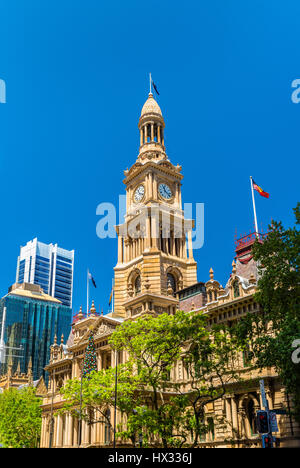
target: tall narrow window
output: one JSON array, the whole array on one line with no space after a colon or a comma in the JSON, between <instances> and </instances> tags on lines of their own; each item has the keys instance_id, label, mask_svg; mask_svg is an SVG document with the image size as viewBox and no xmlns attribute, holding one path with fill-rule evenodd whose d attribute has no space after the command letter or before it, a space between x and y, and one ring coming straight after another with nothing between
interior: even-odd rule
<instances>
[{"instance_id":1,"label":"tall narrow window","mask_svg":"<svg viewBox=\"0 0 300 468\"><path fill-rule=\"evenodd\" d=\"M140 293L141 291L141 278L139 274L135 280L134 288L135 294L136 295Z\"/></svg>"},{"instance_id":2,"label":"tall narrow window","mask_svg":"<svg viewBox=\"0 0 300 468\"><path fill-rule=\"evenodd\" d=\"M167 276L167 284L168 288L170 285L173 291L173 293L175 293L177 288L176 287L176 281L174 275L173 275L170 273L168 273Z\"/></svg>"},{"instance_id":3,"label":"tall narrow window","mask_svg":"<svg viewBox=\"0 0 300 468\"><path fill-rule=\"evenodd\" d=\"M158 140L158 135L157 124L154 124L154 141L157 142Z\"/></svg>"}]
</instances>

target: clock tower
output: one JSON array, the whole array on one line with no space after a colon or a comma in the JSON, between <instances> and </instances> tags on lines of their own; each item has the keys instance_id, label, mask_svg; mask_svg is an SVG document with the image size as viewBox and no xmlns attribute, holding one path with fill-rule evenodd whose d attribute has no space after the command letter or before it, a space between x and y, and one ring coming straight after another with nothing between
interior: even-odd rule
<instances>
[{"instance_id":1,"label":"clock tower","mask_svg":"<svg viewBox=\"0 0 300 468\"><path fill-rule=\"evenodd\" d=\"M133 166L125 171L126 201L126 213L124 223L116 227L118 236L118 262L114 269L115 273L115 305L113 315L129 318L146 313L158 314L163 312L174 313L179 303L175 292L197 282L197 265L193 257L192 236L193 220L184 219L181 197L181 165L174 166L168 158L165 150L164 133L165 124L160 107L151 92L142 109L138 125L140 136L140 145L138 157Z\"/></svg>"}]
</instances>

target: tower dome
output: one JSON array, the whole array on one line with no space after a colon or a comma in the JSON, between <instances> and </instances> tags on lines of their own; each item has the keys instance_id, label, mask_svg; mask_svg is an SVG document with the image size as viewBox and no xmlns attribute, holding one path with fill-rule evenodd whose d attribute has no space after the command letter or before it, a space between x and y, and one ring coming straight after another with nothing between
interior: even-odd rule
<instances>
[{"instance_id":1,"label":"tower dome","mask_svg":"<svg viewBox=\"0 0 300 468\"><path fill-rule=\"evenodd\" d=\"M154 98L152 93L149 93L148 99L146 101L142 109L141 114L141 118L148 114L157 114L161 116L162 118L162 113L160 108L157 102Z\"/></svg>"}]
</instances>

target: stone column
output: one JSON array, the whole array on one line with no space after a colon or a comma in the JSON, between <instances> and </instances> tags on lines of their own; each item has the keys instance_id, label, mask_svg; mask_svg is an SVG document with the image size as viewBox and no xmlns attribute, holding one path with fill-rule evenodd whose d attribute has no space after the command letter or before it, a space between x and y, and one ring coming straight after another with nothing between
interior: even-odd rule
<instances>
[{"instance_id":1,"label":"stone column","mask_svg":"<svg viewBox=\"0 0 300 468\"><path fill-rule=\"evenodd\" d=\"M118 237L118 263L123 263L123 239L119 234Z\"/></svg>"},{"instance_id":2,"label":"stone column","mask_svg":"<svg viewBox=\"0 0 300 468\"><path fill-rule=\"evenodd\" d=\"M143 144L143 130L141 127L140 132L140 146L144 145Z\"/></svg>"},{"instance_id":3,"label":"stone column","mask_svg":"<svg viewBox=\"0 0 300 468\"><path fill-rule=\"evenodd\" d=\"M229 398L225 398L225 401L226 417L228 423L227 426L228 430L227 428L229 434L232 435L232 421L231 404L231 399Z\"/></svg>"},{"instance_id":4,"label":"stone column","mask_svg":"<svg viewBox=\"0 0 300 468\"><path fill-rule=\"evenodd\" d=\"M233 438L235 439L239 438L239 434L238 419L237 405L236 401L234 397L232 397L231 400L231 406L232 418L232 422Z\"/></svg>"},{"instance_id":5,"label":"stone column","mask_svg":"<svg viewBox=\"0 0 300 468\"><path fill-rule=\"evenodd\" d=\"M72 447L73 445L73 419L71 414L68 414L67 417L67 428L66 426L67 434L67 445L68 447Z\"/></svg>"},{"instance_id":6,"label":"stone column","mask_svg":"<svg viewBox=\"0 0 300 468\"><path fill-rule=\"evenodd\" d=\"M157 135L158 141L160 144L161 142L161 133L160 131L161 127L158 123L157 128L157 133L158 137Z\"/></svg>"},{"instance_id":7,"label":"stone column","mask_svg":"<svg viewBox=\"0 0 300 468\"><path fill-rule=\"evenodd\" d=\"M62 446L63 436L62 417L61 415L60 415L57 416L56 434L56 445L57 447L61 447Z\"/></svg>"},{"instance_id":8,"label":"stone column","mask_svg":"<svg viewBox=\"0 0 300 468\"><path fill-rule=\"evenodd\" d=\"M151 171L149 174L149 196L152 200L153 196L153 174Z\"/></svg>"},{"instance_id":9,"label":"stone column","mask_svg":"<svg viewBox=\"0 0 300 468\"><path fill-rule=\"evenodd\" d=\"M153 197L155 199L157 199L157 180L154 174L153 177L153 192L154 190Z\"/></svg>"},{"instance_id":10,"label":"stone column","mask_svg":"<svg viewBox=\"0 0 300 468\"><path fill-rule=\"evenodd\" d=\"M171 253L174 257L176 254L175 241L174 232L175 231L171 231Z\"/></svg>"},{"instance_id":11,"label":"stone column","mask_svg":"<svg viewBox=\"0 0 300 468\"><path fill-rule=\"evenodd\" d=\"M78 434L79 420L76 418L74 418L73 423L73 429L74 427L73 434L73 446L76 447L78 446Z\"/></svg>"},{"instance_id":12,"label":"stone column","mask_svg":"<svg viewBox=\"0 0 300 468\"><path fill-rule=\"evenodd\" d=\"M95 444L96 442L96 423L95 423L90 426L91 430L90 428L91 434L91 444Z\"/></svg>"},{"instance_id":13,"label":"stone column","mask_svg":"<svg viewBox=\"0 0 300 468\"><path fill-rule=\"evenodd\" d=\"M144 126L145 139L144 140L146 144L147 142L148 136L147 131L147 124L145 125Z\"/></svg>"},{"instance_id":14,"label":"stone column","mask_svg":"<svg viewBox=\"0 0 300 468\"><path fill-rule=\"evenodd\" d=\"M89 430L90 426L86 423L88 422L84 420L82 421L83 429L83 443L84 445L88 445L90 441L89 433L90 429Z\"/></svg>"},{"instance_id":15,"label":"stone column","mask_svg":"<svg viewBox=\"0 0 300 468\"><path fill-rule=\"evenodd\" d=\"M42 416L41 434L40 442L40 446L41 448L45 447L45 416Z\"/></svg>"},{"instance_id":16,"label":"stone column","mask_svg":"<svg viewBox=\"0 0 300 468\"><path fill-rule=\"evenodd\" d=\"M154 139L154 125L155 124L151 123L151 140L153 143Z\"/></svg>"},{"instance_id":17,"label":"stone column","mask_svg":"<svg viewBox=\"0 0 300 468\"><path fill-rule=\"evenodd\" d=\"M192 239L192 233L190 229L188 232L188 242L189 258L191 260L193 260L193 256Z\"/></svg>"},{"instance_id":18,"label":"stone column","mask_svg":"<svg viewBox=\"0 0 300 468\"><path fill-rule=\"evenodd\" d=\"M187 252L186 241L186 237L184 236L182 240L182 248L183 258L186 259L187 259Z\"/></svg>"},{"instance_id":19,"label":"stone column","mask_svg":"<svg viewBox=\"0 0 300 468\"><path fill-rule=\"evenodd\" d=\"M153 213L153 215L151 221L151 233L152 243L152 247L157 248L158 248L159 227L158 212L157 213Z\"/></svg>"}]
</instances>

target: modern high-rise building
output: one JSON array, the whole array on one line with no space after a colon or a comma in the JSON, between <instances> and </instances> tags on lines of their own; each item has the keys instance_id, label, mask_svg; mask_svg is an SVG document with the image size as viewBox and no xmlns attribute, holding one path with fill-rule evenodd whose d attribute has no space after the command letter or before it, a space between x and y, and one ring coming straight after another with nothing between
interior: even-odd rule
<instances>
[{"instance_id":1,"label":"modern high-rise building","mask_svg":"<svg viewBox=\"0 0 300 468\"><path fill-rule=\"evenodd\" d=\"M47 294L58 299L64 305L68 307L72 307L73 280L74 258L74 250L71 251L61 248L56 244L47 244L40 242L35 238L20 249L20 255L18 258L16 276L16 283L30 283L40 285L43 291Z\"/></svg>"},{"instance_id":2,"label":"modern high-rise building","mask_svg":"<svg viewBox=\"0 0 300 468\"><path fill-rule=\"evenodd\" d=\"M28 373L28 365L32 366L32 373L34 380L38 379L42 376L47 377L44 370L45 365L49 362L50 354L50 347L55 337L66 342L71 330L72 309L64 305L57 299L46 294L40 286L23 282L22 284L14 284L6 295L0 299L0 375L6 374L10 365L13 374L19 368L21 373Z\"/></svg>"}]
</instances>

